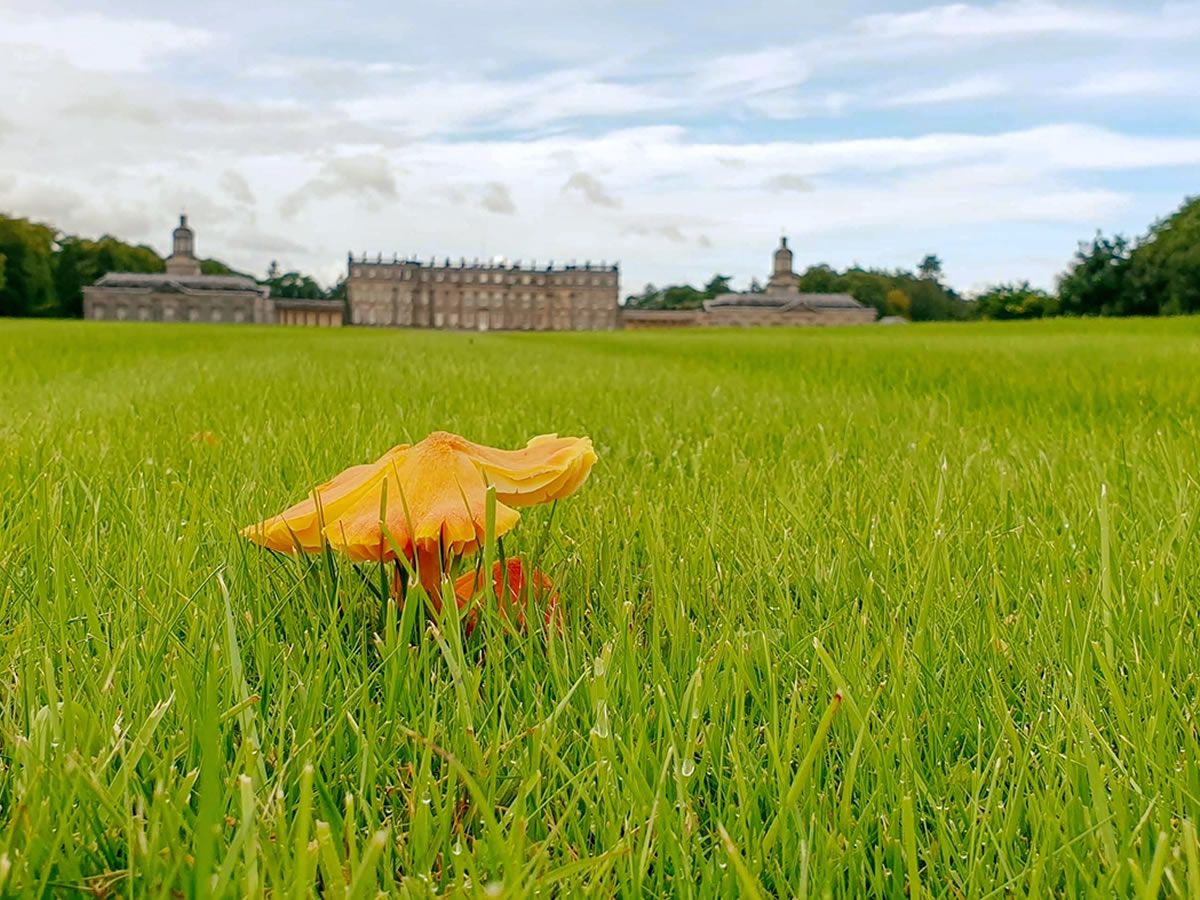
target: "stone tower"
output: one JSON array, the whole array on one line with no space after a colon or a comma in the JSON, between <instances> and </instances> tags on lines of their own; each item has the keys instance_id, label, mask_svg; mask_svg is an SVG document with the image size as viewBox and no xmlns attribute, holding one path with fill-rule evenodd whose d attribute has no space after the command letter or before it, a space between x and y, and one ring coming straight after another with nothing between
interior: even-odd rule
<instances>
[{"instance_id":1,"label":"stone tower","mask_svg":"<svg viewBox=\"0 0 1200 900\"><path fill-rule=\"evenodd\" d=\"M194 231L188 226L186 215L180 215L180 225L173 231L173 245L172 254L166 259L166 270L168 274L186 276L197 276L201 274L200 265L194 254Z\"/></svg>"},{"instance_id":2,"label":"stone tower","mask_svg":"<svg viewBox=\"0 0 1200 900\"><path fill-rule=\"evenodd\" d=\"M798 284L793 268L793 253L788 247L786 235L781 240L780 247L774 252L774 261L772 274L768 282L768 289L774 292L798 292Z\"/></svg>"}]
</instances>

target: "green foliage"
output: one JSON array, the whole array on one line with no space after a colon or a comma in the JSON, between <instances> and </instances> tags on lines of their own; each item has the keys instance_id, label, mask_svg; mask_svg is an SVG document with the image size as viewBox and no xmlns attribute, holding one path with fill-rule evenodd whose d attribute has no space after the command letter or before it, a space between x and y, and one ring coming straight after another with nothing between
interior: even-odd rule
<instances>
[{"instance_id":1,"label":"green foliage","mask_svg":"<svg viewBox=\"0 0 1200 900\"><path fill-rule=\"evenodd\" d=\"M701 291L690 285L675 285L660 289L648 283L640 294L629 295L626 300L625 307L635 309L699 309L704 301L731 291L731 276L715 274L705 285Z\"/></svg>"},{"instance_id":2,"label":"green foliage","mask_svg":"<svg viewBox=\"0 0 1200 900\"><path fill-rule=\"evenodd\" d=\"M244 272L234 269L223 262L215 259L205 259L200 261L201 274L206 275L231 276L237 276L249 278L254 278L254 276Z\"/></svg>"},{"instance_id":3,"label":"green foliage","mask_svg":"<svg viewBox=\"0 0 1200 900\"><path fill-rule=\"evenodd\" d=\"M716 274L707 282L703 290L705 297L710 299L722 294L732 291L731 284L731 276Z\"/></svg>"},{"instance_id":4,"label":"green foliage","mask_svg":"<svg viewBox=\"0 0 1200 900\"><path fill-rule=\"evenodd\" d=\"M1129 253L1128 241L1122 237L1107 238L1098 232L1090 244L1080 243L1071 268L1059 279L1058 294L1060 312L1065 315L1096 316L1126 315L1133 311L1128 281Z\"/></svg>"},{"instance_id":5,"label":"green foliage","mask_svg":"<svg viewBox=\"0 0 1200 900\"><path fill-rule=\"evenodd\" d=\"M1200 318L1165 321L1070 320L840 329L538 334L282 328L59 322L0 322L0 895L7 897L698 897L1196 897L1200 878L1199 696ZM237 528L278 511L336 472L442 427L506 448L545 430L593 436L601 461L579 493L556 507L528 507L503 550L531 554L558 586L567 623L560 634L514 634L490 613L464 638L451 613L379 602L376 568L269 554L240 539ZM306 361L320 361L319 378L298 375Z\"/></svg>"},{"instance_id":6,"label":"green foliage","mask_svg":"<svg viewBox=\"0 0 1200 900\"><path fill-rule=\"evenodd\" d=\"M5 281L0 290L0 316L54 315L56 302L53 257L56 235L54 230L45 225L27 220L0 215L0 252L5 258Z\"/></svg>"},{"instance_id":7,"label":"green foliage","mask_svg":"<svg viewBox=\"0 0 1200 900\"><path fill-rule=\"evenodd\" d=\"M953 320L969 317L969 309L952 289L940 283L935 276L919 276L906 270L888 271L855 267L840 273L826 264L809 267L799 278L800 290L805 292L828 293L848 293L861 303L874 308L882 315L904 315L916 321ZM899 292L907 298L907 312L898 312L888 299L892 292Z\"/></svg>"},{"instance_id":8,"label":"green foliage","mask_svg":"<svg viewBox=\"0 0 1200 900\"><path fill-rule=\"evenodd\" d=\"M907 318L911 318L911 299L906 292L898 288L894 288L887 293L886 298L887 307L890 314Z\"/></svg>"},{"instance_id":9,"label":"green foliage","mask_svg":"<svg viewBox=\"0 0 1200 900\"><path fill-rule=\"evenodd\" d=\"M918 273L921 278L937 281L940 279L943 273L942 261L936 254L927 254L921 261L918 266Z\"/></svg>"},{"instance_id":10,"label":"green foliage","mask_svg":"<svg viewBox=\"0 0 1200 900\"><path fill-rule=\"evenodd\" d=\"M1136 314L1158 314L1173 315L1200 312L1200 197L1187 200L1177 212L1154 225L1129 258L1129 291L1132 297L1132 307Z\"/></svg>"},{"instance_id":11,"label":"green foliage","mask_svg":"<svg viewBox=\"0 0 1200 900\"><path fill-rule=\"evenodd\" d=\"M1001 320L1022 319L1033 319L1056 315L1058 311L1057 299L1045 291L1033 287L1026 281L1023 282L993 286L976 298L977 312L980 318Z\"/></svg>"},{"instance_id":12,"label":"green foliage","mask_svg":"<svg viewBox=\"0 0 1200 900\"><path fill-rule=\"evenodd\" d=\"M164 271L164 262L153 249L144 245L130 245L110 236L106 235L95 241L71 236L60 237L54 259L54 280L57 308L55 314L70 317L81 317L83 308L83 287L90 285L108 272L156 273Z\"/></svg>"},{"instance_id":13,"label":"green foliage","mask_svg":"<svg viewBox=\"0 0 1200 900\"><path fill-rule=\"evenodd\" d=\"M294 299L323 299L328 296L327 292L314 280L310 277L296 272L287 272L268 279L265 283L270 287L271 295L276 297Z\"/></svg>"}]
</instances>

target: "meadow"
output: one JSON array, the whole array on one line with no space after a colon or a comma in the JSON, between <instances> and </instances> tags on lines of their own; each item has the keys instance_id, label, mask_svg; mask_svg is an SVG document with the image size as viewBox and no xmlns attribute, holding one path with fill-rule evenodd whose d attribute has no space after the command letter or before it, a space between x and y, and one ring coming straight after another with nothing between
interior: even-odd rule
<instances>
[{"instance_id":1,"label":"meadow","mask_svg":"<svg viewBox=\"0 0 1200 900\"><path fill-rule=\"evenodd\" d=\"M692 333L492 334L0 321L0 894L58 895L405 896L1161 896L1200 897L1200 611L1200 319L1167 319ZM555 507L530 508L505 543L534 557L560 590L566 629L520 633L487 616L472 634L380 601L373 571L328 558L287 559L247 543L237 529L276 512L334 473L440 428L504 448L545 432L592 436L600 460L586 485Z\"/></svg>"}]
</instances>

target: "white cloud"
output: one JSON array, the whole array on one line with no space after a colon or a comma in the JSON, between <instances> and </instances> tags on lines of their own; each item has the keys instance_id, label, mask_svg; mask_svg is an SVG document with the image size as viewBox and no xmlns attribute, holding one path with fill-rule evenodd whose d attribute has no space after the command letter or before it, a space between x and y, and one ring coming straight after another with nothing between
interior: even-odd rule
<instances>
[{"instance_id":1,"label":"white cloud","mask_svg":"<svg viewBox=\"0 0 1200 900\"><path fill-rule=\"evenodd\" d=\"M1061 91L1065 96L1084 98L1136 97L1186 95L1195 95L1200 73L1187 71L1141 70L1117 70L1090 75Z\"/></svg>"},{"instance_id":2,"label":"white cloud","mask_svg":"<svg viewBox=\"0 0 1200 900\"><path fill-rule=\"evenodd\" d=\"M280 213L286 219L292 218L311 202L339 197L362 198L370 210L377 210L381 200L396 200L397 192L391 165L386 157L375 154L361 154L328 159L317 174L283 198L280 204Z\"/></svg>"},{"instance_id":3,"label":"white cloud","mask_svg":"<svg viewBox=\"0 0 1200 900\"><path fill-rule=\"evenodd\" d=\"M880 105L886 107L920 106L976 100L1000 96L1010 92L1012 86L1005 80L995 76L974 76L968 78L943 84L887 96L880 101Z\"/></svg>"},{"instance_id":4,"label":"white cloud","mask_svg":"<svg viewBox=\"0 0 1200 900\"><path fill-rule=\"evenodd\" d=\"M72 66L87 70L105 72L141 72L162 59L179 53L204 50L215 42L216 36L210 31L189 25L180 25L167 21L144 19L118 19L102 14L88 13L54 16L21 14L15 10L0 11L0 54L31 50L68 61Z\"/></svg>"},{"instance_id":5,"label":"white cloud","mask_svg":"<svg viewBox=\"0 0 1200 900\"><path fill-rule=\"evenodd\" d=\"M1200 25L1200 5L1193 3L1169 4L1157 11L1148 3L1138 12L1134 4L1120 11L1080 3L1066 4L1041 0L1009 0L990 4L956 3L929 7L911 12L874 14L863 18L858 24L860 32L878 39L920 38L925 39L990 39L1049 35L1100 36L1130 39L1140 37L1179 38L1196 33Z\"/></svg>"}]
</instances>

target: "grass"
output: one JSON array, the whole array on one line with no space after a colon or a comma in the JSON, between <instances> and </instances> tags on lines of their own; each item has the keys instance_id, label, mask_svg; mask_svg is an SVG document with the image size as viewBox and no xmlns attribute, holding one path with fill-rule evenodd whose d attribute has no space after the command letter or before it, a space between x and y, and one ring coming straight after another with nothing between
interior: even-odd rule
<instances>
[{"instance_id":1,"label":"grass","mask_svg":"<svg viewBox=\"0 0 1200 900\"><path fill-rule=\"evenodd\" d=\"M794 331L521 335L0 322L0 894L273 895L462 893L627 896L1200 896L1198 696L1200 692L1200 320L1175 320ZM593 436L601 460L585 488L555 509L528 509L505 549L535 552L561 588L568 624L562 637L513 636L489 618L469 637L396 614L349 566L285 561L243 542L235 530L292 502L317 481L439 427L502 447L546 431Z\"/></svg>"}]
</instances>

